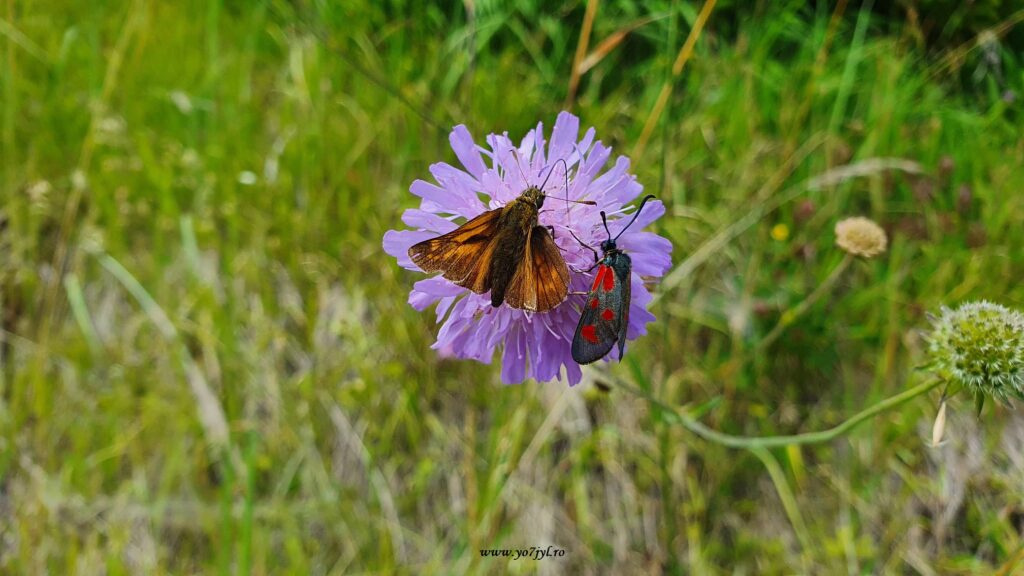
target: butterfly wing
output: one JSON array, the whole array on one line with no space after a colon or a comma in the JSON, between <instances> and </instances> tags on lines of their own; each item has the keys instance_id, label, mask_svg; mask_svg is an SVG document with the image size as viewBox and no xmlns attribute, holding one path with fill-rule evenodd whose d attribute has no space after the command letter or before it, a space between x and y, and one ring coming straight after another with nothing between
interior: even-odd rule
<instances>
[{"instance_id":1,"label":"butterfly wing","mask_svg":"<svg viewBox=\"0 0 1024 576\"><path fill-rule=\"evenodd\" d=\"M413 245L408 251L411 261L428 273L441 272L443 277L459 286L468 288L474 292L482 294L490 290L491 279L489 272L490 265L496 245L495 241L502 208L485 212L465 223L454 231Z\"/></svg>"},{"instance_id":2,"label":"butterfly wing","mask_svg":"<svg viewBox=\"0 0 1024 576\"><path fill-rule=\"evenodd\" d=\"M569 279L569 270L557 246L544 226L534 226L530 231L524 256L520 261L505 293L505 301L510 307L539 312L550 310L563 301L568 293Z\"/></svg>"},{"instance_id":3,"label":"butterfly wing","mask_svg":"<svg viewBox=\"0 0 1024 576\"><path fill-rule=\"evenodd\" d=\"M593 284L584 305L571 347L573 359L579 364L588 364L605 356L618 341L621 359L623 353L628 317L630 290L631 260L628 255L620 252L607 255L598 267Z\"/></svg>"}]
</instances>

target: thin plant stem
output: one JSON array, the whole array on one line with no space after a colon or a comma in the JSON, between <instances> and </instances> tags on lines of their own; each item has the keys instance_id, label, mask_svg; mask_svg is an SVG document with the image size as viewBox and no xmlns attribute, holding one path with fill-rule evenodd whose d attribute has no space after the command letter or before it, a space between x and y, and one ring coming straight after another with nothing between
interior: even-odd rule
<instances>
[{"instance_id":1,"label":"thin plant stem","mask_svg":"<svg viewBox=\"0 0 1024 576\"><path fill-rule=\"evenodd\" d=\"M238 471L243 469L241 455L231 446L230 431L224 411L217 396L211 387L180 336L176 327L163 309L141 283L118 261L106 253L100 252L95 254L99 264L119 282L136 300L146 315L165 339L171 346L170 352L176 355L195 398L197 406L198 419L206 434L208 442L215 455L225 454L227 459Z\"/></svg>"},{"instance_id":2,"label":"thin plant stem","mask_svg":"<svg viewBox=\"0 0 1024 576\"><path fill-rule=\"evenodd\" d=\"M826 443L845 434L863 422L877 415L901 405L932 390L942 384L943 380L933 380L916 386L879 402L865 409L834 427L825 430L791 435L754 437L730 435L712 429L684 413L658 399L648 392L625 382L614 376L607 374L618 387L645 399L671 416L675 421L694 434L709 442L731 448L752 450L758 448L769 448Z\"/></svg>"},{"instance_id":3,"label":"thin plant stem","mask_svg":"<svg viewBox=\"0 0 1024 576\"><path fill-rule=\"evenodd\" d=\"M110 101L120 75L122 65L130 45L145 18L146 7L139 3L133 3L132 8L125 20L119 36L109 57L107 57L102 86L97 101L89 107L91 111L74 173L80 176L72 179L72 184L56 234L57 240L51 267L55 272L52 279L44 290L41 302L37 338L44 347L49 343L51 325L56 316L55 311L58 304L57 295L65 273L69 269L68 260L72 255L69 250L80 206L88 187L87 175L92 164L93 154L96 148L98 129L103 111Z\"/></svg>"},{"instance_id":4,"label":"thin plant stem","mask_svg":"<svg viewBox=\"0 0 1024 576\"><path fill-rule=\"evenodd\" d=\"M763 464L771 479L785 511L805 553L808 557L812 552L812 540L796 499L783 471L776 458L764 447L755 447L750 450Z\"/></svg>"},{"instance_id":5,"label":"thin plant stem","mask_svg":"<svg viewBox=\"0 0 1024 576\"><path fill-rule=\"evenodd\" d=\"M598 7L598 0L588 0L585 11L584 19L573 62L564 109L571 110L575 99L581 75L581 64L586 57L592 30Z\"/></svg>"},{"instance_id":6,"label":"thin plant stem","mask_svg":"<svg viewBox=\"0 0 1024 576\"><path fill-rule=\"evenodd\" d=\"M1013 573L1014 568L1024 559L1024 547L1020 547L1017 551L1000 569L996 574L996 576L1005 576Z\"/></svg>"},{"instance_id":7,"label":"thin plant stem","mask_svg":"<svg viewBox=\"0 0 1024 576\"><path fill-rule=\"evenodd\" d=\"M782 335L782 333L800 317L823 296L831 290L839 278L852 263L854 259L853 255L847 253L843 259L809 296L795 306L785 311L778 322L766 336L757 344L757 352L763 352Z\"/></svg>"},{"instance_id":8,"label":"thin plant stem","mask_svg":"<svg viewBox=\"0 0 1024 576\"><path fill-rule=\"evenodd\" d=\"M75 272L69 272L65 277L64 282L68 300L74 317L87 341L90 351L94 354L99 353L102 347L100 339L90 316L81 285Z\"/></svg>"},{"instance_id":9,"label":"thin plant stem","mask_svg":"<svg viewBox=\"0 0 1024 576\"><path fill-rule=\"evenodd\" d=\"M670 80L666 80L648 117L632 153L633 158L638 161L643 154L649 139L667 104L672 91L674 81L680 76L686 64L692 55L693 50L714 7L717 0L706 0L694 23L688 36L677 56L672 68L672 76Z\"/></svg>"}]
</instances>

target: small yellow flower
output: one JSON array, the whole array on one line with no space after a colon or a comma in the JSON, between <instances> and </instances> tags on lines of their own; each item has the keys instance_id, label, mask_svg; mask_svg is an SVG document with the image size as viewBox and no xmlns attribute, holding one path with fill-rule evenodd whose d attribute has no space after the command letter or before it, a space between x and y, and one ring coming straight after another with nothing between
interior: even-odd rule
<instances>
[{"instance_id":1,"label":"small yellow flower","mask_svg":"<svg viewBox=\"0 0 1024 576\"><path fill-rule=\"evenodd\" d=\"M865 258L871 258L885 251L887 246L887 238L883 229L876 223L868 218L860 217L851 217L838 222L835 227L836 243L843 250L855 256L861 256Z\"/></svg>"},{"instance_id":2,"label":"small yellow flower","mask_svg":"<svg viewBox=\"0 0 1024 576\"><path fill-rule=\"evenodd\" d=\"M788 309L781 316L779 321L782 326L787 326L793 323L797 319L797 314L792 309Z\"/></svg>"},{"instance_id":3,"label":"small yellow flower","mask_svg":"<svg viewBox=\"0 0 1024 576\"><path fill-rule=\"evenodd\" d=\"M789 229L787 225L783 223L779 223L772 228L771 233L772 238L777 241L782 241L786 240L789 236Z\"/></svg>"}]
</instances>

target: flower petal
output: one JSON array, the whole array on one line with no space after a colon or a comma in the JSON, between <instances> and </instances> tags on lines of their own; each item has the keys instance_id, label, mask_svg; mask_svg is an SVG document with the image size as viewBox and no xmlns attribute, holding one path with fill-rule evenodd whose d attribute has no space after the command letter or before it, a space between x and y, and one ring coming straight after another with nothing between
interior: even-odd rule
<instances>
[{"instance_id":1,"label":"flower petal","mask_svg":"<svg viewBox=\"0 0 1024 576\"><path fill-rule=\"evenodd\" d=\"M415 180L410 187L411 193L422 198L421 209L429 212L453 214L470 218L480 214L485 210L483 204L475 194L466 194L458 192L454 188L440 187L422 180Z\"/></svg>"},{"instance_id":2,"label":"flower petal","mask_svg":"<svg viewBox=\"0 0 1024 576\"><path fill-rule=\"evenodd\" d=\"M582 139L579 143L574 145L574 151L570 158L573 159L569 162L570 166L581 161L584 155L586 155L595 139L596 130L592 127L587 130Z\"/></svg>"},{"instance_id":3,"label":"flower petal","mask_svg":"<svg viewBox=\"0 0 1024 576\"><path fill-rule=\"evenodd\" d=\"M646 325L657 318L644 308L635 309L631 308L629 323L627 330L627 340L633 340L646 334Z\"/></svg>"},{"instance_id":4,"label":"flower petal","mask_svg":"<svg viewBox=\"0 0 1024 576\"><path fill-rule=\"evenodd\" d=\"M410 247L419 242L435 237L437 233L426 231L410 231L404 230L400 231L390 230L385 233L383 240L383 247L386 253L397 259L400 266L410 270L420 270L409 258L408 251Z\"/></svg>"},{"instance_id":5,"label":"flower petal","mask_svg":"<svg viewBox=\"0 0 1024 576\"><path fill-rule=\"evenodd\" d=\"M488 346L489 339L488 336L493 327L493 316L489 318L485 315L472 325L472 328L464 333L462 338L456 338L456 345L460 346L464 353L464 357L469 358L485 363L490 363L494 354L494 346Z\"/></svg>"},{"instance_id":6,"label":"flower petal","mask_svg":"<svg viewBox=\"0 0 1024 576\"><path fill-rule=\"evenodd\" d=\"M570 386L575 386L582 380L582 371L581 366L574 361L570 361L563 364L566 369L567 381Z\"/></svg>"},{"instance_id":7,"label":"flower petal","mask_svg":"<svg viewBox=\"0 0 1024 576\"><path fill-rule=\"evenodd\" d=\"M452 307L449 315L446 320L442 325L438 333L437 338L432 348L439 349L446 346L450 346L452 340L457 333L464 329L470 319L463 316L464 309L469 305L470 298L463 298L456 301Z\"/></svg>"},{"instance_id":8,"label":"flower petal","mask_svg":"<svg viewBox=\"0 0 1024 576\"><path fill-rule=\"evenodd\" d=\"M648 232L641 232L637 233L628 233L622 236L618 243L619 247L627 252L631 257L633 265L633 272L638 275L659 277L665 274L672 266L671 256L672 246L670 241L656 234Z\"/></svg>"},{"instance_id":9,"label":"flower petal","mask_svg":"<svg viewBox=\"0 0 1024 576\"><path fill-rule=\"evenodd\" d=\"M607 211L616 210L634 200L643 191L643 186L637 181L635 177L626 173L630 162L623 157L619 157L614 168L600 177L592 183L591 187L596 189L597 196L602 199L603 208Z\"/></svg>"},{"instance_id":10,"label":"flower petal","mask_svg":"<svg viewBox=\"0 0 1024 576\"><path fill-rule=\"evenodd\" d=\"M432 212L428 212L420 209L408 209L403 212L402 219L403 223L412 228L418 228L424 231L429 231L438 234L444 234L458 228L457 224Z\"/></svg>"},{"instance_id":11,"label":"flower petal","mask_svg":"<svg viewBox=\"0 0 1024 576\"><path fill-rule=\"evenodd\" d=\"M466 292L464 288L458 287L440 277L436 277L425 280L416 283L408 298L408 303L415 309L419 311L424 310L436 302L440 303L441 299L455 297ZM443 316L442 312L439 308L438 315Z\"/></svg>"},{"instance_id":12,"label":"flower petal","mask_svg":"<svg viewBox=\"0 0 1024 576\"><path fill-rule=\"evenodd\" d=\"M541 154L543 153L542 149L543 145L543 124L539 122L536 128L528 132L521 141L513 157L518 159L524 171L531 172L526 169L530 166L529 161L534 158L534 152L541 147Z\"/></svg>"},{"instance_id":13,"label":"flower petal","mask_svg":"<svg viewBox=\"0 0 1024 576\"><path fill-rule=\"evenodd\" d=\"M458 296L467 293L467 289L456 285L440 276L436 276L423 280L417 281L413 287L414 291L439 298L453 296Z\"/></svg>"},{"instance_id":14,"label":"flower petal","mask_svg":"<svg viewBox=\"0 0 1024 576\"><path fill-rule=\"evenodd\" d=\"M478 149L469 131L465 125L460 124L453 129L449 136L450 143L453 150L460 161L470 174L479 180L486 169Z\"/></svg>"},{"instance_id":15,"label":"flower petal","mask_svg":"<svg viewBox=\"0 0 1024 576\"><path fill-rule=\"evenodd\" d=\"M578 135L580 122L578 117L570 113L563 111L557 117L552 132L548 155L547 156L547 164L551 164L559 159L567 159L574 150L574 146Z\"/></svg>"},{"instance_id":16,"label":"flower petal","mask_svg":"<svg viewBox=\"0 0 1024 576\"><path fill-rule=\"evenodd\" d=\"M444 162L431 164L429 170L439 184L444 188L452 192L461 206L469 211L459 213L468 217L470 213L478 214L484 210L483 205L476 193L481 192L486 194L477 180L467 173Z\"/></svg>"},{"instance_id":17,"label":"flower petal","mask_svg":"<svg viewBox=\"0 0 1024 576\"><path fill-rule=\"evenodd\" d=\"M525 379L528 359L526 356L525 335L519 326L514 326L509 332L505 339L504 350L502 358L501 381L506 384L520 383Z\"/></svg>"},{"instance_id":18,"label":"flower petal","mask_svg":"<svg viewBox=\"0 0 1024 576\"><path fill-rule=\"evenodd\" d=\"M503 180L496 170L489 170L484 175L482 181L482 186L487 189L491 199L489 205L489 209L494 209L505 205L517 196L525 188L517 188L518 192L514 192L507 182Z\"/></svg>"},{"instance_id":19,"label":"flower petal","mask_svg":"<svg viewBox=\"0 0 1024 576\"><path fill-rule=\"evenodd\" d=\"M436 309L436 322L441 323L449 310L456 300L456 296L447 296L449 297L444 297L439 300Z\"/></svg>"},{"instance_id":20,"label":"flower petal","mask_svg":"<svg viewBox=\"0 0 1024 576\"><path fill-rule=\"evenodd\" d=\"M629 320L629 324L627 327L627 339L632 340L642 335L646 334L646 324L657 318L645 308L653 298L644 285L642 279L637 275L633 273L631 285L631 302Z\"/></svg>"},{"instance_id":21,"label":"flower petal","mask_svg":"<svg viewBox=\"0 0 1024 576\"><path fill-rule=\"evenodd\" d=\"M573 199L581 199L599 195L600 190L596 187L592 187L593 180L604 166L611 154L611 150L598 140L594 145L587 157L580 165L570 187L570 194Z\"/></svg>"},{"instance_id":22,"label":"flower petal","mask_svg":"<svg viewBox=\"0 0 1024 576\"><path fill-rule=\"evenodd\" d=\"M643 207L642 211L623 236L623 238L634 231L639 231L651 224L665 214L666 209L664 204L659 200L655 199L647 202ZM623 214L614 220L609 220L609 228L613 237L618 235L634 216L632 212L628 214Z\"/></svg>"}]
</instances>

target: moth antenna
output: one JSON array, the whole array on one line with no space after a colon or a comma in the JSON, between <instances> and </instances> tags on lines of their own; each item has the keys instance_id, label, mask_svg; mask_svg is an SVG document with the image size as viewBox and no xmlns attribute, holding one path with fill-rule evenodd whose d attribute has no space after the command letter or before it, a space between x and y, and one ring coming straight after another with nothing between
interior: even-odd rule
<instances>
[{"instance_id":1,"label":"moth antenna","mask_svg":"<svg viewBox=\"0 0 1024 576\"><path fill-rule=\"evenodd\" d=\"M635 221L638 217L644 205L650 200L656 198L654 195L648 195L643 198L636 211L633 217L619 233L614 240L617 240ZM606 228L607 230L607 223ZM609 236L610 238L610 231Z\"/></svg>"},{"instance_id":2,"label":"moth antenna","mask_svg":"<svg viewBox=\"0 0 1024 576\"><path fill-rule=\"evenodd\" d=\"M600 215L603 223L607 234L610 241L611 240L612 240L611 236L610 231L607 224L606 214L603 210L602 212L601 210Z\"/></svg>"},{"instance_id":3,"label":"moth antenna","mask_svg":"<svg viewBox=\"0 0 1024 576\"><path fill-rule=\"evenodd\" d=\"M599 257L597 251L593 248L585 243L576 236L572 230L567 227L567 229L573 237L580 245L589 250L594 254L594 258L595 262L599 262Z\"/></svg>"}]
</instances>

